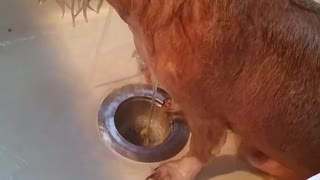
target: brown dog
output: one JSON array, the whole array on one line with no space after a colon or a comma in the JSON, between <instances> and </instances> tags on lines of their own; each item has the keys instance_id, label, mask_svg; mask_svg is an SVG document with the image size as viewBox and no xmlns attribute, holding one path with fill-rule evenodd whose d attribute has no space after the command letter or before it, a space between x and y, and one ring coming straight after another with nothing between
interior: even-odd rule
<instances>
[{"instance_id":1,"label":"brown dog","mask_svg":"<svg viewBox=\"0 0 320 180\"><path fill-rule=\"evenodd\" d=\"M223 144L228 128L238 135L242 142L239 150L242 154L251 164L260 169L283 179L305 179L320 172L320 24L319 5L311 0L107 0L117 11L130 28L133 33L136 46L139 53L144 59L162 87L166 89L180 106L187 118L189 127L192 132L190 151L187 156L177 161L163 164L148 178L162 180L192 180L202 166L206 164L210 158L212 149L216 147L217 152Z\"/></svg>"}]
</instances>

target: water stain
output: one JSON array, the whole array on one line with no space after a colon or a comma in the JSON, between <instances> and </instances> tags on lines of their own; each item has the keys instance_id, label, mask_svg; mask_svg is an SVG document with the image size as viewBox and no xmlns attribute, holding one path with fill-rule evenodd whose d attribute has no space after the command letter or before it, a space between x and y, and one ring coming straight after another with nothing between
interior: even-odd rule
<instances>
[{"instance_id":1,"label":"water stain","mask_svg":"<svg viewBox=\"0 0 320 180\"><path fill-rule=\"evenodd\" d=\"M0 145L0 180L13 180L16 173L17 173L22 169L28 166L28 161L19 155L10 151L8 147L4 145Z\"/></svg>"}]
</instances>

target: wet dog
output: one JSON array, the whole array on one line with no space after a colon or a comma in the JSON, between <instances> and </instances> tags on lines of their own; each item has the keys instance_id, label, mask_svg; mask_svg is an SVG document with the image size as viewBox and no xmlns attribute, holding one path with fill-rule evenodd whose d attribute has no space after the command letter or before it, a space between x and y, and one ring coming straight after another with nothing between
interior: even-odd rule
<instances>
[{"instance_id":1,"label":"wet dog","mask_svg":"<svg viewBox=\"0 0 320 180\"><path fill-rule=\"evenodd\" d=\"M191 180L212 157L211 151L218 153L225 140L227 128L231 130L239 137L239 153L254 166L281 179L305 179L320 172L320 5L311 0L106 0L114 7L121 17L129 26L134 36L136 48L161 86L168 91L184 113L192 135L189 153L182 159L164 164L155 170L149 179L164 180Z\"/></svg>"}]
</instances>

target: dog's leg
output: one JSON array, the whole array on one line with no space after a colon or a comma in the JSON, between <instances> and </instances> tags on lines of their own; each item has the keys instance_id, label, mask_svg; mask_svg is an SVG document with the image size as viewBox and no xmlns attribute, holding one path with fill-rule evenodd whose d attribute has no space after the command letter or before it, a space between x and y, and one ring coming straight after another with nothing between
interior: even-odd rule
<instances>
[{"instance_id":1,"label":"dog's leg","mask_svg":"<svg viewBox=\"0 0 320 180\"><path fill-rule=\"evenodd\" d=\"M144 73L145 80L147 84L153 84L152 80L152 76L150 71L149 70L148 68Z\"/></svg>"},{"instance_id":2,"label":"dog's leg","mask_svg":"<svg viewBox=\"0 0 320 180\"><path fill-rule=\"evenodd\" d=\"M289 180L300 180L307 179L300 176L302 175L297 174L293 171L282 165L265 154L257 149L253 147L238 139L238 156L246 161L255 168L256 168L266 173L263 177L267 177L269 178L276 177L272 179Z\"/></svg>"},{"instance_id":3,"label":"dog's leg","mask_svg":"<svg viewBox=\"0 0 320 180\"><path fill-rule=\"evenodd\" d=\"M190 150L186 156L179 160L173 161L163 164L155 170L153 174L146 179L151 180L193 180L198 173L201 169L209 160L212 155L212 149L215 149L213 156L220 152L220 150L226 139L227 131L223 126L214 121L201 121L199 118L198 121L189 122L189 126L192 133L190 145Z\"/></svg>"}]
</instances>

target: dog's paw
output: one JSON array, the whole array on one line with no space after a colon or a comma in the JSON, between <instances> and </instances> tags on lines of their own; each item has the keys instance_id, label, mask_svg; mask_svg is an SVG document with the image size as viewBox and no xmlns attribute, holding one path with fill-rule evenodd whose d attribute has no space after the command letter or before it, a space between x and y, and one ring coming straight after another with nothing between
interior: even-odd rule
<instances>
[{"instance_id":1,"label":"dog's paw","mask_svg":"<svg viewBox=\"0 0 320 180\"><path fill-rule=\"evenodd\" d=\"M161 107L163 112L167 114L168 115L173 116L173 115L181 117L184 117L184 115L181 109L178 104L176 104L171 98L167 98L169 99L164 100L162 107Z\"/></svg>"},{"instance_id":2,"label":"dog's paw","mask_svg":"<svg viewBox=\"0 0 320 180\"><path fill-rule=\"evenodd\" d=\"M154 170L153 174L151 174L148 178L147 176L146 180L171 180L175 179L172 177L176 176L174 171L173 173L167 165L163 165L161 166L160 166Z\"/></svg>"},{"instance_id":3,"label":"dog's paw","mask_svg":"<svg viewBox=\"0 0 320 180\"><path fill-rule=\"evenodd\" d=\"M192 157L186 157L182 159L181 160L173 161L163 164L154 170L153 174L149 176L146 180L193 180L202 167L202 165L196 158Z\"/></svg>"}]
</instances>

